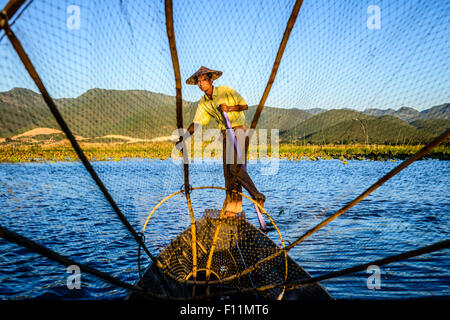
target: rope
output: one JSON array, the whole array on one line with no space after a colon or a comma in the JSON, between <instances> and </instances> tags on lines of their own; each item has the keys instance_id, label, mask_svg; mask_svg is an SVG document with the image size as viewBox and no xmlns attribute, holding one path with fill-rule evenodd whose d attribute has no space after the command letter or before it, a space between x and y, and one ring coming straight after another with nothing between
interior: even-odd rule
<instances>
[{"instance_id":1,"label":"rope","mask_svg":"<svg viewBox=\"0 0 450 320\"><path fill-rule=\"evenodd\" d=\"M103 183L90 163L59 111L55 103L48 92L29 58L19 40L15 35L8 23L8 16L5 15L5 10L0 13L1 17L2 27L27 71L38 88L41 93L44 100L61 128L71 143L75 151L85 167L97 185L103 193L108 202L109 202L119 218L128 230L133 236L136 242L143 248L146 253L154 263L157 263L157 259L153 256L145 245L141 240L139 236L119 208ZM161 277L166 288L168 291L168 286L162 274L158 269L158 274Z\"/></svg>"}]
</instances>

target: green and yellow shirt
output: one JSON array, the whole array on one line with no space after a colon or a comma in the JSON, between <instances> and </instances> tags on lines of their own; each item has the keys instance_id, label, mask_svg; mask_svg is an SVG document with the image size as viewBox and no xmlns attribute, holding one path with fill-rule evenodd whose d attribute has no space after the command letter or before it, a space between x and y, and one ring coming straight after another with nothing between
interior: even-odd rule
<instances>
[{"instance_id":1,"label":"green and yellow shirt","mask_svg":"<svg viewBox=\"0 0 450 320\"><path fill-rule=\"evenodd\" d=\"M225 104L228 106L243 105L247 104L243 98L233 89L227 86L221 86L217 87L213 87L213 92L211 100L206 94L200 99L194 118L192 122L206 126L212 117L217 121L220 130L225 130L226 128L221 112L218 108L221 104ZM243 111L233 111L227 113L232 127L244 125L245 121L245 116Z\"/></svg>"}]
</instances>

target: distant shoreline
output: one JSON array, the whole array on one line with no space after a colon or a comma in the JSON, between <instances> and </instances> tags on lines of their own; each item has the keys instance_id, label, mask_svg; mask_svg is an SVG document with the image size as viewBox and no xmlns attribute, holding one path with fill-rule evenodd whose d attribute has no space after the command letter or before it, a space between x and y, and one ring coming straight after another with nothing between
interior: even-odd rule
<instances>
[{"instance_id":1,"label":"distant shoreline","mask_svg":"<svg viewBox=\"0 0 450 320\"><path fill-rule=\"evenodd\" d=\"M423 145L308 145L280 144L278 158L295 161L308 160L340 159L344 162L348 160L376 160L381 161L406 159L418 151ZM174 144L169 142L123 143L87 143L79 142L85 154L90 161L119 161L123 159L137 158L150 159L159 159L164 160L170 158ZM54 145L36 144L19 144L2 142L0 146L0 163L15 163L60 161L76 161L78 157L69 142ZM450 160L450 145L442 145L433 149L424 159L430 158L444 160ZM266 155L272 156L270 149Z\"/></svg>"}]
</instances>

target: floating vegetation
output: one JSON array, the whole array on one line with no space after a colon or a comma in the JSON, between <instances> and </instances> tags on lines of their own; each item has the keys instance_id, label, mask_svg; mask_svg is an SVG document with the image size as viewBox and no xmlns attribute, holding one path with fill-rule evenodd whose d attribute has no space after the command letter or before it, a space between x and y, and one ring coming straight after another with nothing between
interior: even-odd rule
<instances>
[{"instance_id":1,"label":"floating vegetation","mask_svg":"<svg viewBox=\"0 0 450 320\"><path fill-rule=\"evenodd\" d=\"M306 160L315 161L319 160L340 159L344 165L349 160L363 160L392 161L405 159L418 151L423 146L419 145L313 145L304 146L283 144L279 146L278 158L295 161ZM87 158L91 161L118 161L137 158L162 160L170 158L174 144L169 142L149 142L143 143L100 144L86 143L80 143ZM0 162L16 163L50 161L75 161L79 158L69 143L53 145L11 143L0 145ZM450 145L441 145L430 152L425 158L432 158L446 160L450 160ZM273 156L270 149L266 152L269 157Z\"/></svg>"},{"instance_id":2,"label":"floating vegetation","mask_svg":"<svg viewBox=\"0 0 450 320\"><path fill-rule=\"evenodd\" d=\"M281 145L279 149L279 157L291 160L302 159L304 158L313 160L340 159L345 165L347 160L375 160L382 161L406 159L421 149L424 145L311 145L307 146L293 145ZM441 145L430 152L425 158L433 158L445 160L450 160L450 146L446 145Z\"/></svg>"}]
</instances>

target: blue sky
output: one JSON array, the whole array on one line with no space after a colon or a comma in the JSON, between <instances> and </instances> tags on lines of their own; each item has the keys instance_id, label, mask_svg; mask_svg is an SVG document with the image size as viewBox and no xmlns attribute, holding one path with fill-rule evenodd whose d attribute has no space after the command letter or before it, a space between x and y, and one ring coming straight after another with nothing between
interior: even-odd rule
<instances>
[{"instance_id":1,"label":"blue sky","mask_svg":"<svg viewBox=\"0 0 450 320\"><path fill-rule=\"evenodd\" d=\"M361 110L368 108L398 108L408 106L421 110L450 101L450 53L450 1L319 1L305 0L288 44L276 79L266 105L287 108L350 108ZM175 94L173 73L166 33L163 1L124 1L101 0L44 1L34 0L13 27L53 97L76 97L91 88L150 90L171 95ZM184 81L202 65L223 71L223 76L216 81L216 85L227 85L237 89L250 105L257 104L266 85L294 1L245 0L213 1L194 0L189 2L174 0L175 33L183 82L183 99L197 101L202 93L197 87L185 85ZM16 87L35 88L4 37L0 44L0 92ZM370 30L366 23L373 14L366 12L370 4L380 7L381 29ZM71 4L80 7L80 29L68 29L67 20L73 15L66 10Z\"/></svg>"}]
</instances>

